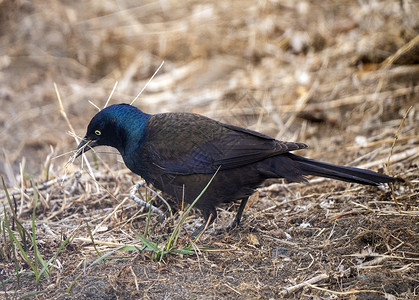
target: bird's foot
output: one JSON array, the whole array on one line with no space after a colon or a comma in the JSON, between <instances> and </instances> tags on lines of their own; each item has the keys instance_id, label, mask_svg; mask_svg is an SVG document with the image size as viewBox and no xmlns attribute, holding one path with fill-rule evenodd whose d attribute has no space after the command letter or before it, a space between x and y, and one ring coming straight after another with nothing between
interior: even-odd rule
<instances>
[{"instance_id":1,"label":"bird's foot","mask_svg":"<svg viewBox=\"0 0 419 300\"><path fill-rule=\"evenodd\" d=\"M245 226L243 225L238 224L234 222L224 230L228 233L236 228L241 228ZM257 228L253 226L250 226L248 227L250 232L258 232L261 231Z\"/></svg>"},{"instance_id":2,"label":"bird's foot","mask_svg":"<svg viewBox=\"0 0 419 300\"><path fill-rule=\"evenodd\" d=\"M228 233L236 228L239 228L240 226L240 221L239 221L236 219L234 219L230 226L229 226L225 228L225 232L227 232Z\"/></svg>"},{"instance_id":3,"label":"bird's foot","mask_svg":"<svg viewBox=\"0 0 419 300\"><path fill-rule=\"evenodd\" d=\"M203 224L193 231L191 235L192 239L194 239L200 235L202 233L206 226L205 222L204 224Z\"/></svg>"}]
</instances>

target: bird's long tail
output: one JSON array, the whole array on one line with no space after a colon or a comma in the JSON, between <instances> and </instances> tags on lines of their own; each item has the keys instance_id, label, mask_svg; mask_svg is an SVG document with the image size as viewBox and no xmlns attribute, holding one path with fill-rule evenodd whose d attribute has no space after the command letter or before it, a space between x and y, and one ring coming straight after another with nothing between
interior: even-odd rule
<instances>
[{"instance_id":1,"label":"bird's long tail","mask_svg":"<svg viewBox=\"0 0 419 300\"><path fill-rule=\"evenodd\" d=\"M378 185L381 183L386 183L395 181L395 178L379 173L365 169L335 165L314 160L303 157L289 153L285 155L292 160L297 164L303 175L312 175L335 179L348 182L351 182L368 185Z\"/></svg>"}]
</instances>

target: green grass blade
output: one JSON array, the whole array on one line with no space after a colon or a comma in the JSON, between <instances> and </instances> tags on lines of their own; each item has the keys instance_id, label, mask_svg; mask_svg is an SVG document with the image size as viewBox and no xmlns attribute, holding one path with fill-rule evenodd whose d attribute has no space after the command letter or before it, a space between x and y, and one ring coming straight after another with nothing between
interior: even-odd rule
<instances>
[{"instance_id":1,"label":"green grass blade","mask_svg":"<svg viewBox=\"0 0 419 300\"><path fill-rule=\"evenodd\" d=\"M38 263L38 262L42 265L42 269L46 269L46 272L44 273L47 280L49 279L49 270L47 265L40 254L39 250L37 246L36 235L36 228L35 223L36 213L36 209L38 205L39 195L38 191L33 181L32 182L33 189L34 195L34 205L32 215L32 243L34 251L35 258L36 278L36 284L38 285L42 273L38 273L39 268Z\"/></svg>"},{"instance_id":2,"label":"green grass blade","mask_svg":"<svg viewBox=\"0 0 419 300\"><path fill-rule=\"evenodd\" d=\"M16 255L16 249L13 242L11 242L12 247L11 251L12 250L14 261L16 275L18 287L20 287L20 280L21 274L20 272L18 259Z\"/></svg>"},{"instance_id":3,"label":"green grass blade","mask_svg":"<svg viewBox=\"0 0 419 300\"><path fill-rule=\"evenodd\" d=\"M190 255L195 253L195 251L194 250L180 249L172 249L171 252L173 253L185 255Z\"/></svg>"},{"instance_id":4,"label":"green grass blade","mask_svg":"<svg viewBox=\"0 0 419 300\"><path fill-rule=\"evenodd\" d=\"M66 293L70 293L72 288L74 285L82 275L83 273L81 272L74 280L66 290Z\"/></svg>"},{"instance_id":5,"label":"green grass blade","mask_svg":"<svg viewBox=\"0 0 419 300\"><path fill-rule=\"evenodd\" d=\"M5 261L10 253L10 250L9 250L12 244L11 242L10 245L7 243L6 234L6 230L5 223L4 221L0 221L0 226L1 226L0 230L2 235L3 241L3 245L0 250L0 258Z\"/></svg>"},{"instance_id":6,"label":"green grass blade","mask_svg":"<svg viewBox=\"0 0 419 300\"><path fill-rule=\"evenodd\" d=\"M28 233L26 230L21 224L18 220L16 213L7 189L3 177L1 177L3 186L3 190L5 191L6 198L8 202L13 216L13 220L17 227L17 229L23 243L23 248L24 246L25 251L28 251L27 246L28 242L26 237L30 235Z\"/></svg>"},{"instance_id":7,"label":"green grass blade","mask_svg":"<svg viewBox=\"0 0 419 300\"><path fill-rule=\"evenodd\" d=\"M122 247L118 249L121 251L138 251L139 249L138 247L134 246L122 246Z\"/></svg>"},{"instance_id":8,"label":"green grass blade","mask_svg":"<svg viewBox=\"0 0 419 300\"><path fill-rule=\"evenodd\" d=\"M60 246L58 250L57 250L55 254L46 264L46 266L44 266L40 273L41 274L46 271L45 268L46 268L49 266L50 266L48 272L51 273L53 266L54 268L55 263L58 258L58 256L62 249L67 245L70 240L72 236L69 236Z\"/></svg>"},{"instance_id":9,"label":"green grass blade","mask_svg":"<svg viewBox=\"0 0 419 300\"><path fill-rule=\"evenodd\" d=\"M28 299L33 297L39 294L47 293L47 291L45 290L43 291L38 291L32 292L22 296L20 299Z\"/></svg>"},{"instance_id":10,"label":"green grass blade","mask_svg":"<svg viewBox=\"0 0 419 300\"><path fill-rule=\"evenodd\" d=\"M192 203L187 209L184 213L181 219L177 225L176 226L169 239L166 249L169 253L169 249L177 244L178 237L179 237L182 224L184 223L192 208L202 196L208 188L217 174L221 166L216 170L216 171L209 181L205 187L195 199Z\"/></svg>"},{"instance_id":11,"label":"green grass blade","mask_svg":"<svg viewBox=\"0 0 419 300\"><path fill-rule=\"evenodd\" d=\"M7 216L6 208L4 206L4 211L5 223L8 233L10 239L13 240L13 241L19 249L22 256L25 261L31 268L35 273L36 271L35 266L32 261L27 255L21 244L18 241L16 237L13 233L10 227L10 225Z\"/></svg>"},{"instance_id":12,"label":"green grass blade","mask_svg":"<svg viewBox=\"0 0 419 300\"><path fill-rule=\"evenodd\" d=\"M154 252L158 252L159 250L157 244L148 240L148 239L136 231L134 229L133 231L137 238L139 238L141 241L147 248L143 250L150 250Z\"/></svg>"},{"instance_id":13,"label":"green grass blade","mask_svg":"<svg viewBox=\"0 0 419 300\"><path fill-rule=\"evenodd\" d=\"M107 253L102 255L90 264L87 268L88 269L95 265L96 264L100 262L105 260L106 259L111 255L117 251L118 251L124 248L126 246L121 246L123 247L119 247L115 249L114 249Z\"/></svg>"},{"instance_id":14,"label":"green grass blade","mask_svg":"<svg viewBox=\"0 0 419 300\"><path fill-rule=\"evenodd\" d=\"M94 240L93 235L91 231L90 227L87 221L84 223L86 223L87 229L94 248L99 257L102 256L102 255L98 249L97 250L96 244Z\"/></svg>"}]
</instances>

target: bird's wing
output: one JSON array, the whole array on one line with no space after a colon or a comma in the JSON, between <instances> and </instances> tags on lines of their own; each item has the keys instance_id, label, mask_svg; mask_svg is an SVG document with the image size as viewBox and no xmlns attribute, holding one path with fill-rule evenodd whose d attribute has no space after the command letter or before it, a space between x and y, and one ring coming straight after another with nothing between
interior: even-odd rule
<instances>
[{"instance_id":1,"label":"bird's wing","mask_svg":"<svg viewBox=\"0 0 419 300\"><path fill-rule=\"evenodd\" d=\"M200 173L214 173L220 166L221 170L244 166L264 159L269 157L290 151L306 148L306 144L278 141L270 137L254 131L231 125L223 124L214 120L198 115L190 114L159 114L151 117L147 127L148 129L147 140L144 144L143 151L147 151L151 162L170 173L186 175Z\"/></svg>"}]
</instances>

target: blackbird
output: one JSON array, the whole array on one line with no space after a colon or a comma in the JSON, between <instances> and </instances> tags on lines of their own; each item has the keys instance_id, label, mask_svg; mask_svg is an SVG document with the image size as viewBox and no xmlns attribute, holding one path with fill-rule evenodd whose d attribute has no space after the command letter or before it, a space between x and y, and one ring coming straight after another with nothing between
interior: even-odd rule
<instances>
[{"instance_id":1,"label":"blackbird","mask_svg":"<svg viewBox=\"0 0 419 300\"><path fill-rule=\"evenodd\" d=\"M367 185L376 185L395 181L393 177L364 169L334 165L309 159L290 153L292 151L307 148L307 144L281 141L255 131L219 122L201 115L188 113L164 113L152 115L143 112L132 105L124 104L116 104L103 109L94 116L88 126L86 135L77 147L77 156L97 146L104 145L116 148L120 153L127 167L133 172L141 176L147 182L171 197L179 203L192 203L205 187L216 172L215 177L205 192L195 205L203 214L205 222L213 223L217 215L216 207L220 204L241 200L240 206L231 227L239 225L248 198L263 181L269 178L284 178L293 182L307 182L305 175L314 175ZM204 229L205 223L198 230Z\"/></svg>"}]
</instances>

